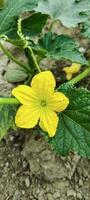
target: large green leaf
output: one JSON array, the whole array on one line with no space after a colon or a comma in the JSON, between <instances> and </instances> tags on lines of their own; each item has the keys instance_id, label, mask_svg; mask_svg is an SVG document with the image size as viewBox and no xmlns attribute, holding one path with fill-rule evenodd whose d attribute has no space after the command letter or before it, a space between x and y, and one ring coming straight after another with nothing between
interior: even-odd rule
<instances>
[{"instance_id":1,"label":"large green leaf","mask_svg":"<svg viewBox=\"0 0 90 200\"><path fill-rule=\"evenodd\" d=\"M42 31L42 29L46 22L47 18L47 16L43 14L39 13L36 13L34 14L26 19L25 18L22 22L22 31L24 35L30 37L34 37L41 33ZM7 29L4 34L8 36L10 39L15 39L13 40L18 39L19 39L18 35L17 34L17 19L14 24L13 23L11 29Z\"/></svg>"},{"instance_id":2,"label":"large green leaf","mask_svg":"<svg viewBox=\"0 0 90 200\"><path fill-rule=\"evenodd\" d=\"M15 22L15 18L18 16L22 13L26 11L32 11L37 5L38 0L17 0L19 1L13 0L7 0L7 2L3 10L0 10L0 34L5 34L6 31L10 29L11 31L13 26L13 25Z\"/></svg>"},{"instance_id":3,"label":"large green leaf","mask_svg":"<svg viewBox=\"0 0 90 200\"><path fill-rule=\"evenodd\" d=\"M45 34L43 38L39 40L38 45L34 46L33 47L34 50L40 54L40 52L42 56L45 57L58 60L63 59L67 59L73 61L71 62L75 62L83 64L88 64L88 63L82 53L78 50L78 46L73 39L67 36L63 35L55 35L51 33L47 33L49 34Z\"/></svg>"},{"instance_id":4,"label":"large green leaf","mask_svg":"<svg viewBox=\"0 0 90 200\"><path fill-rule=\"evenodd\" d=\"M15 105L0 105L0 140L6 135L8 130L11 128L11 129L15 129L15 124L14 123L15 119L14 121L16 110L17 110L17 106Z\"/></svg>"},{"instance_id":5,"label":"large green leaf","mask_svg":"<svg viewBox=\"0 0 90 200\"><path fill-rule=\"evenodd\" d=\"M61 91L69 98L70 102L69 106L68 107L64 112L59 114L59 122L57 131L56 136L51 139L49 139L49 143L51 144L53 149L59 154L63 156L67 156L68 155L70 151L74 151L78 153L81 156L86 157L90 157L90 93L88 90L81 88L83 89L77 89L66 84L62 85L59 90Z\"/></svg>"},{"instance_id":6,"label":"large green leaf","mask_svg":"<svg viewBox=\"0 0 90 200\"><path fill-rule=\"evenodd\" d=\"M82 0L78 1L72 0L39 0L38 7L34 9L38 12L39 12L50 15L53 21L54 20L61 20L62 23L67 27L73 27L77 26L78 23L85 21L87 16L84 14L89 11L90 11L90 0Z\"/></svg>"}]
</instances>

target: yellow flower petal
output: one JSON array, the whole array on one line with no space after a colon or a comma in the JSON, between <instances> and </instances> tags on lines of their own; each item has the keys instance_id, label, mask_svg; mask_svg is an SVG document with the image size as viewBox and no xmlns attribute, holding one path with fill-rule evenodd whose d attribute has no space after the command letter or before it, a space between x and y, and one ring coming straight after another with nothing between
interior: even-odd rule
<instances>
[{"instance_id":1,"label":"yellow flower petal","mask_svg":"<svg viewBox=\"0 0 90 200\"><path fill-rule=\"evenodd\" d=\"M31 84L31 85L33 89L33 90L37 92L39 97L43 99L46 99L47 97L49 98L48 94L49 95L52 91L53 92L56 85L55 79L53 75L50 71L44 71L46 72L41 72L33 77Z\"/></svg>"},{"instance_id":2,"label":"yellow flower petal","mask_svg":"<svg viewBox=\"0 0 90 200\"><path fill-rule=\"evenodd\" d=\"M22 105L18 110L16 114L15 121L16 125L21 128L33 128L38 122L40 115L39 111L35 108L29 108L28 106Z\"/></svg>"},{"instance_id":3,"label":"yellow flower petal","mask_svg":"<svg viewBox=\"0 0 90 200\"><path fill-rule=\"evenodd\" d=\"M46 132L46 130L44 126L42 121L40 119L39 124L40 128Z\"/></svg>"},{"instance_id":4,"label":"yellow flower petal","mask_svg":"<svg viewBox=\"0 0 90 200\"><path fill-rule=\"evenodd\" d=\"M31 87L25 85L21 85L12 90L12 94L23 104L19 109L16 114L15 121L17 126L23 128L33 128L38 122L39 120L39 125L44 131L48 132L49 136L49 137L53 137L56 133L58 122L58 117L56 113L54 112L59 112L65 110L68 104L69 104L69 100L64 94L60 92L55 92L54 94L54 89L56 84L55 81L53 74L49 71L44 71L46 72L41 72L33 78L31 83Z\"/></svg>"},{"instance_id":5,"label":"yellow flower petal","mask_svg":"<svg viewBox=\"0 0 90 200\"><path fill-rule=\"evenodd\" d=\"M60 112L66 109L69 103L69 99L61 92L55 92L53 95L53 96L50 102L51 109L57 112Z\"/></svg>"},{"instance_id":6,"label":"yellow flower petal","mask_svg":"<svg viewBox=\"0 0 90 200\"><path fill-rule=\"evenodd\" d=\"M66 79L69 80L71 79L73 74L72 73L68 73L66 76Z\"/></svg>"},{"instance_id":7,"label":"yellow flower petal","mask_svg":"<svg viewBox=\"0 0 90 200\"><path fill-rule=\"evenodd\" d=\"M42 129L47 131L47 132L49 135L49 137L53 137L56 133L58 122L58 116L57 115L54 111L50 110L45 111L47 112L43 112L42 116L40 117L41 123L40 124Z\"/></svg>"},{"instance_id":8,"label":"yellow flower petal","mask_svg":"<svg viewBox=\"0 0 90 200\"><path fill-rule=\"evenodd\" d=\"M78 73L81 67L81 64L75 63L74 63L71 65L72 69L73 74L74 73Z\"/></svg>"},{"instance_id":9,"label":"yellow flower petal","mask_svg":"<svg viewBox=\"0 0 90 200\"><path fill-rule=\"evenodd\" d=\"M12 95L16 97L21 103L25 105L29 105L31 102L36 101L37 97L35 93L32 89L31 87L25 85L21 85L19 86L18 86L12 90Z\"/></svg>"}]
</instances>

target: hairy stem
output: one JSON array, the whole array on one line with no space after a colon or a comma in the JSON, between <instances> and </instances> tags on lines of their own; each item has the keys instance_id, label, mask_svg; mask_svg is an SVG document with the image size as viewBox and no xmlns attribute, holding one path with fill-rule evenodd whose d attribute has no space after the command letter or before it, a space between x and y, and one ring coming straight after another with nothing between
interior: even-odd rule
<instances>
[{"instance_id":1,"label":"hairy stem","mask_svg":"<svg viewBox=\"0 0 90 200\"><path fill-rule=\"evenodd\" d=\"M35 56L31 47L29 46L26 47L30 50L31 54L32 57L36 67L39 73L40 72L41 72L40 68L38 64Z\"/></svg>"},{"instance_id":2,"label":"hairy stem","mask_svg":"<svg viewBox=\"0 0 90 200\"><path fill-rule=\"evenodd\" d=\"M20 104L20 103L16 98L8 97L2 98L4 97L0 97L0 105L9 104Z\"/></svg>"},{"instance_id":3,"label":"hairy stem","mask_svg":"<svg viewBox=\"0 0 90 200\"><path fill-rule=\"evenodd\" d=\"M24 68L24 69L29 68L25 65L24 65L13 56L10 51L9 51L3 46L1 42L0 43L0 47L2 50L7 56L7 57L17 64Z\"/></svg>"},{"instance_id":4,"label":"hairy stem","mask_svg":"<svg viewBox=\"0 0 90 200\"><path fill-rule=\"evenodd\" d=\"M90 67L89 67L86 69L74 78L67 82L70 84L76 84L77 83L86 77L90 74Z\"/></svg>"},{"instance_id":5,"label":"hairy stem","mask_svg":"<svg viewBox=\"0 0 90 200\"><path fill-rule=\"evenodd\" d=\"M32 57L36 67L38 71L38 72L42 72L41 71L37 62L37 60L35 56L31 47L30 47L27 39L22 32L22 19L23 18L19 17L17 27L17 33L23 44L23 48L25 49L28 48L30 50L31 54Z\"/></svg>"}]
</instances>

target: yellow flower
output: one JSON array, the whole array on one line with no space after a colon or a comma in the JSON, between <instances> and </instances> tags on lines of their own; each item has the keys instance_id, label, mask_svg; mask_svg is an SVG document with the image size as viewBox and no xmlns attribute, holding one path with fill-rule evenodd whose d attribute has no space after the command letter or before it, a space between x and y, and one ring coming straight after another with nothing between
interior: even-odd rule
<instances>
[{"instance_id":1,"label":"yellow flower","mask_svg":"<svg viewBox=\"0 0 90 200\"><path fill-rule=\"evenodd\" d=\"M31 88L30 86L22 85L18 86L12 90L12 94L20 101L22 105L21 106L17 112L16 114L15 121L17 126L23 128L33 128L39 121L39 125L44 131L48 132L49 136L52 137L55 135L58 123L58 117L56 113L56 112L60 112L64 110L65 110L69 103L69 99L61 92L54 92L54 91L56 84L55 79L53 75L50 71L44 71L46 72L41 72L33 77L32 81L31 82Z\"/></svg>"},{"instance_id":2,"label":"yellow flower","mask_svg":"<svg viewBox=\"0 0 90 200\"><path fill-rule=\"evenodd\" d=\"M62 70L66 72L66 76L67 80L70 80L72 77L72 75L79 72L81 65L82 64L74 63L69 67L62 68L64 69Z\"/></svg>"}]
</instances>

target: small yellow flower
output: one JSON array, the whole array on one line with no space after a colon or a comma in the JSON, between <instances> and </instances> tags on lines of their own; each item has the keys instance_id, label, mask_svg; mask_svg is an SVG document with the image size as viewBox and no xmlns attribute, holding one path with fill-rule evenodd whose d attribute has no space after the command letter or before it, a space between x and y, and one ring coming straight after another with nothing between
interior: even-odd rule
<instances>
[{"instance_id":1,"label":"small yellow flower","mask_svg":"<svg viewBox=\"0 0 90 200\"><path fill-rule=\"evenodd\" d=\"M50 71L44 71L46 72L41 72L33 77L32 81L31 82L31 88L30 86L22 85L18 86L12 90L12 93L21 103L22 104L16 114L15 121L17 126L23 128L33 128L39 121L39 125L44 131L48 132L49 136L52 137L55 135L58 123L58 117L56 113L56 112L60 112L64 110L65 110L69 103L69 99L61 92L56 92L54 91L56 84L55 79L53 75Z\"/></svg>"},{"instance_id":2,"label":"small yellow flower","mask_svg":"<svg viewBox=\"0 0 90 200\"><path fill-rule=\"evenodd\" d=\"M82 64L74 63L69 67L62 68L64 69L62 70L66 72L66 76L67 80L70 80L72 78L73 74L78 73L80 69L81 65Z\"/></svg>"}]
</instances>

